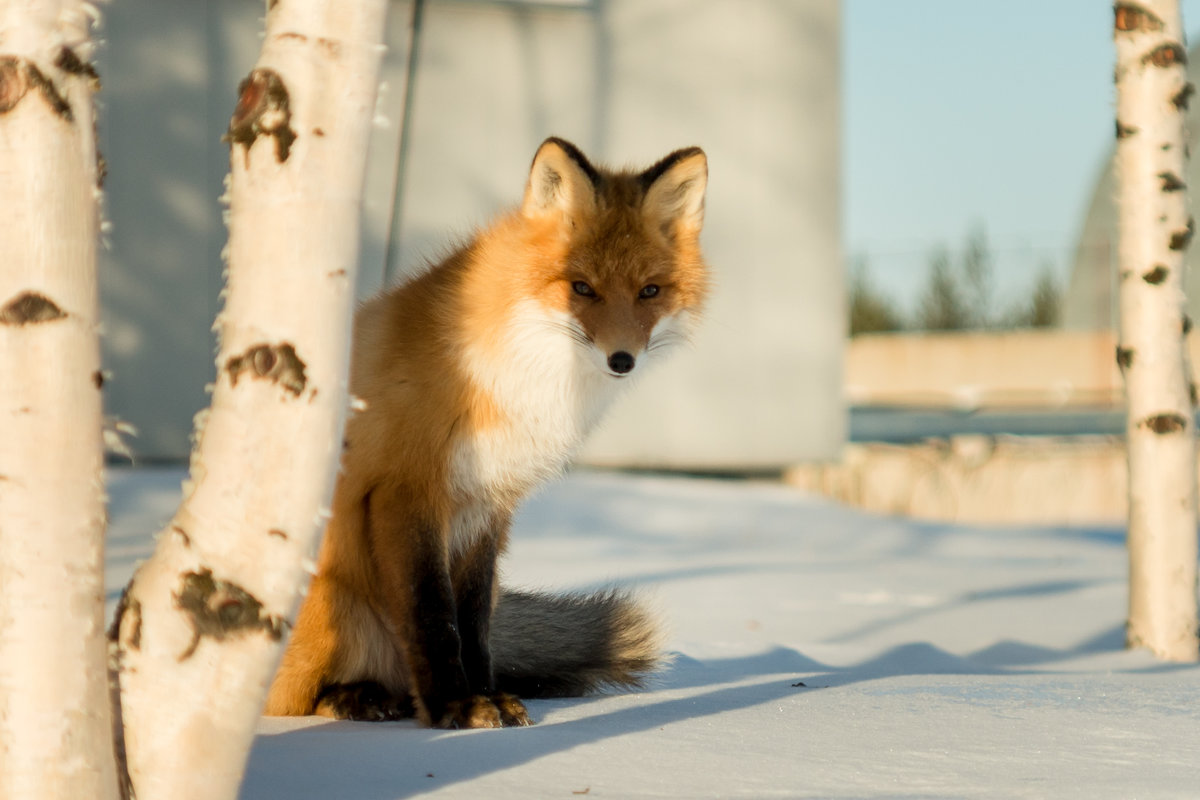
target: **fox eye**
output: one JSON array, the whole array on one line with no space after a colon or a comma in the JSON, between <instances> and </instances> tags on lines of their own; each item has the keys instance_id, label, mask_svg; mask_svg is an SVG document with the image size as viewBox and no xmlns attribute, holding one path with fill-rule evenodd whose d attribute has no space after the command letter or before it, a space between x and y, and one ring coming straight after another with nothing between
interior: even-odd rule
<instances>
[{"instance_id":1,"label":"fox eye","mask_svg":"<svg viewBox=\"0 0 1200 800\"><path fill-rule=\"evenodd\" d=\"M648 284L641 289L638 294L638 297L644 299L652 298L658 295L660 291L660 287L655 284Z\"/></svg>"},{"instance_id":2,"label":"fox eye","mask_svg":"<svg viewBox=\"0 0 1200 800\"><path fill-rule=\"evenodd\" d=\"M575 294L585 297L595 297L596 293L591 285L584 281L574 281L571 285Z\"/></svg>"}]
</instances>

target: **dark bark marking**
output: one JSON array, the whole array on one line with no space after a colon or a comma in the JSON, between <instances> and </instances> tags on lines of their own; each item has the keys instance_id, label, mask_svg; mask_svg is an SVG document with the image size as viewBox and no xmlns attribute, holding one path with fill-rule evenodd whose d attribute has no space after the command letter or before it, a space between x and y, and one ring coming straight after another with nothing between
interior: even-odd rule
<instances>
[{"instance_id":1,"label":"dark bark marking","mask_svg":"<svg viewBox=\"0 0 1200 800\"><path fill-rule=\"evenodd\" d=\"M1182 46L1173 42L1159 45L1141 58L1143 65L1152 65L1159 68L1166 68L1177 65L1187 65L1187 56Z\"/></svg>"},{"instance_id":2,"label":"dark bark marking","mask_svg":"<svg viewBox=\"0 0 1200 800\"><path fill-rule=\"evenodd\" d=\"M0 56L0 114L10 111L27 95L30 89L38 91L50 106L53 112L68 122L73 122L73 114L69 105L59 92L50 79L46 77L36 65L28 60L14 56Z\"/></svg>"},{"instance_id":3,"label":"dark bark marking","mask_svg":"<svg viewBox=\"0 0 1200 800\"><path fill-rule=\"evenodd\" d=\"M268 529L268 535L271 536L280 538L286 541L289 538L285 531L276 528Z\"/></svg>"},{"instance_id":4,"label":"dark bark marking","mask_svg":"<svg viewBox=\"0 0 1200 800\"><path fill-rule=\"evenodd\" d=\"M129 634L126 640L126 646L132 650L140 650L142 627L142 608L139 600L129 597L129 589L127 585L123 590L117 605L112 622L107 633L108 640L112 643L119 643L121 630L127 615L129 616Z\"/></svg>"},{"instance_id":5,"label":"dark bark marking","mask_svg":"<svg viewBox=\"0 0 1200 800\"><path fill-rule=\"evenodd\" d=\"M1142 275L1142 279L1147 283L1153 285L1159 285L1163 283L1169 275L1169 269L1163 265L1157 265Z\"/></svg>"},{"instance_id":6,"label":"dark bark marking","mask_svg":"<svg viewBox=\"0 0 1200 800\"><path fill-rule=\"evenodd\" d=\"M74 118L72 110L67 102L58 91L51 80L46 77L33 63L25 62L25 71L30 87L38 90L54 112L68 122L72 122Z\"/></svg>"},{"instance_id":7,"label":"dark bark marking","mask_svg":"<svg viewBox=\"0 0 1200 800\"><path fill-rule=\"evenodd\" d=\"M241 372L248 371L254 377L262 378L276 383L295 396L300 396L306 385L305 364L297 355L293 346L287 342L277 345L255 345L241 355L232 357L227 360L225 367L229 374L232 385L236 386Z\"/></svg>"},{"instance_id":8,"label":"dark bark marking","mask_svg":"<svg viewBox=\"0 0 1200 800\"><path fill-rule=\"evenodd\" d=\"M1184 314L1182 320L1181 328L1183 336L1187 336L1191 332L1193 325L1192 320L1188 314Z\"/></svg>"},{"instance_id":9,"label":"dark bark marking","mask_svg":"<svg viewBox=\"0 0 1200 800\"><path fill-rule=\"evenodd\" d=\"M53 321L64 318L68 315L50 299L36 292L23 292L0 309L0 324L13 325L19 326Z\"/></svg>"},{"instance_id":10,"label":"dark bark marking","mask_svg":"<svg viewBox=\"0 0 1200 800\"><path fill-rule=\"evenodd\" d=\"M1164 23L1158 16L1136 4L1127 2L1119 2L1114 5L1114 32L1129 32L1142 31L1146 32L1161 31L1164 27Z\"/></svg>"},{"instance_id":11,"label":"dark bark marking","mask_svg":"<svg viewBox=\"0 0 1200 800\"><path fill-rule=\"evenodd\" d=\"M0 114L6 113L16 106L26 93L28 86L22 67L22 60L12 56L0 56Z\"/></svg>"},{"instance_id":12,"label":"dark bark marking","mask_svg":"<svg viewBox=\"0 0 1200 800\"><path fill-rule=\"evenodd\" d=\"M105 377L103 371L97 370L92 373L92 380L97 390L102 390L105 382Z\"/></svg>"},{"instance_id":13,"label":"dark bark marking","mask_svg":"<svg viewBox=\"0 0 1200 800\"><path fill-rule=\"evenodd\" d=\"M1183 111L1188 109L1190 98L1195 92L1195 85L1189 81L1183 88L1172 97L1172 103L1178 110Z\"/></svg>"},{"instance_id":14,"label":"dark bark marking","mask_svg":"<svg viewBox=\"0 0 1200 800\"><path fill-rule=\"evenodd\" d=\"M1194 381L1190 381L1188 385L1189 399L1192 406L1194 409L1198 404L1198 392L1196 383Z\"/></svg>"},{"instance_id":15,"label":"dark bark marking","mask_svg":"<svg viewBox=\"0 0 1200 800\"><path fill-rule=\"evenodd\" d=\"M319 127L314 127L312 132L314 136L319 137L324 137L325 133L323 129Z\"/></svg>"},{"instance_id":16,"label":"dark bark marking","mask_svg":"<svg viewBox=\"0 0 1200 800\"><path fill-rule=\"evenodd\" d=\"M184 529L178 525L172 525L170 529L172 533L174 533L180 537L184 547L190 547L191 543L190 537Z\"/></svg>"},{"instance_id":17,"label":"dark bark marking","mask_svg":"<svg viewBox=\"0 0 1200 800\"><path fill-rule=\"evenodd\" d=\"M1173 412L1150 416L1139 423L1139 427L1144 427L1159 435L1174 433L1186 430L1188 418Z\"/></svg>"},{"instance_id":18,"label":"dark bark marking","mask_svg":"<svg viewBox=\"0 0 1200 800\"><path fill-rule=\"evenodd\" d=\"M142 630L142 623L143 619L141 605L140 601L134 599L128 603L127 612L133 615L132 626L129 638L129 647L134 650L140 650Z\"/></svg>"},{"instance_id":19,"label":"dark bark marking","mask_svg":"<svg viewBox=\"0 0 1200 800\"><path fill-rule=\"evenodd\" d=\"M1116 349L1116 362L1122 370L1128 369L1132 365L1134 357L1134 350L1131 348L1124 348L1118 345Z\"/></svg>"},{"instance_id":20,"label":"dark bark marking","mask_svg":"<svg viewBox=\"0 0 1200 800\"><path fill-rule=\"evenodd\" d=\"M241 83L238 89L239 99L231 120L225 139L233 145L245 145L247 161L250 147L259 136L269 136L275 140L276 156L280 164L288 159L291 147L298 135L290 124L291 118L289 93L280 76L272 70L260 68L254 70Z\"/></svg>"},{"instance_id":21,"label":"dark bark marking","mask_svg":"<svg viewBox=\"0 0 1200 800\"><path fill-rule=\"evenodd\" d=\"M1116 137L1119 140L1124 139L1137 133L1139 129L1132 126L1126 125L1117 119L1115 123Z\"/></svg>"},{"instance_id":22,"label":"dark bark marking","mask_svg":"<svg viewBox=\"0 0 1200 800\"><path fill-rule=\"evenodd\" d=\"M210 569L205 568L199 572L184 573L180 590L175 596L176 606L189 615L194 631L193 639L189 647L177 658L180 662L193 655L202 637L207 636L221 642L232 636L263 631L275 642L281 639L288 623L283 618L263 613L263 606L255 597L234 583L214 578Z\"/></svg>"},{"instance_id":23,"label":"dark bark marking","mask_svg":"<svg viewBox=\"0 0 1200 800\"><path fill-rule=\"evenodd\" d=\"M1161 191L1168 193L1180 191L1187 189L1187 184L1174 173L1166 171L1158 173L1157 177L1162 180ZM1163 149L1167 149L1170 145L1165 145Z\"/></svg>"},{"instance_id":24,"label":"dark bark marking","mask_svg":"<svg viewBox=\"0 0 1200 800\"><path fill-rule=\"evenodd\" d=\"M86 78L90 89L94 92L101 90L101 81L98 73L93 65L82 60L77 55L70 47L63 46L55 60L54 65L68 74Z\"/></svg>"},{"instance_id":25,"label":"dark bark marking","mask_svg":"<svg viewBox=\"0 0 1200 800\"><path fill-rule=\"evenodd\" d=\"M1168 245L1170 250L1179 251L1186 249L1189 245L1195 230L1194 218L1189 217L1186 228L1172 233Z\"/></svg>"}]
</instances>

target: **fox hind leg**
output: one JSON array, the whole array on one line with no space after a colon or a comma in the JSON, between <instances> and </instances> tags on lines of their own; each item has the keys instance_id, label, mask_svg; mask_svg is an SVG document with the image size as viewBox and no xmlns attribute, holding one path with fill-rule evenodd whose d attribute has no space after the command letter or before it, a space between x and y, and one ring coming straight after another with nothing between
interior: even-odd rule
<instances>
[{"instance_id":1,"label":"fox hind leg","mask_svg":"<svg viewBox=\"0 0 1200 800\"><path fill-rule=\"evenodd\" d=\"M315 709L316 714L337 719L361 721L392 721L415 717L415 709L410 695L398 695L387 690L383 685L373 681L361 681L353 683L328 685L322 689Z\"/></svg>"},{"instance_id":2,"label":"fox hind leg","mask_svg":"<svg viewBox=\"0 0 1200 800\"><path fill-rule=\"evenodd\" d=\"M322 688L333 672L338 646L338 636L333 622L335 598L334 587L325 579L318 575L311 583L306 601L302 604L294 629L286 647L282 660L270 687L264 713L273 716L300 716L314 713Z\"/></svg>"}]
</instances>

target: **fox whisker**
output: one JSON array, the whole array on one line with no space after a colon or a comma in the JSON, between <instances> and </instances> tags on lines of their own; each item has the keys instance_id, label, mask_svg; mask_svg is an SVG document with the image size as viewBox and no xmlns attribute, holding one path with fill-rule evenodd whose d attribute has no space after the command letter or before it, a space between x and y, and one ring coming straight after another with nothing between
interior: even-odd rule
<instances>
[{"instance_id":1,"label":"fox whisker","mask_svg":"<svg viewBox=\"0 0 1200 800\"><path fill-rule=\"evenodd\" d=\"M650 341L646 349L648 353L685 344L689 341L687 335L680 331L668 329L656 334Z\"/></svg>"},{"instance_id":2,"label":"fox whisker","mask_svg":"<svg viewBox=\"0 0 1200 800\"><path fill-rule=\"evenodd\" d=\"M581 327L574 323L569 321L555 320L546 320L547 327L560 333L564 333L576 343L585 347L591 346L593 342L591 338Z\"/></svg>"}]
</instances>

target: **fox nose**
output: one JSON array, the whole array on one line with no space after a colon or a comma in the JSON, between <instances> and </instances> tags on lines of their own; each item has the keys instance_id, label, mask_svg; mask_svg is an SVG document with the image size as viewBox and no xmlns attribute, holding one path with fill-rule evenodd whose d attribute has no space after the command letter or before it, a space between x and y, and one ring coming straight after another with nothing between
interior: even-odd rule
<instances>
[{"instance_id":1,"label":"fox nose","mask_svg":"<svg viewBox=\"0 0 1200 800\"><path fill-rule=\"evenodd\" d=\"M634 356L625 351L617 351L609 356L608 361L609 368L614 372L620 374L627 374L634 368L635 362Z\"/></svg>"}]
</instances>

